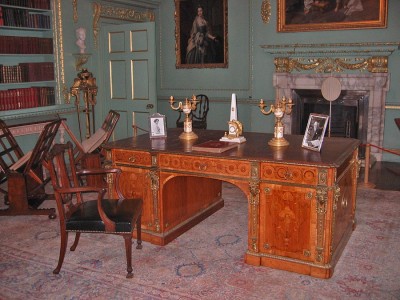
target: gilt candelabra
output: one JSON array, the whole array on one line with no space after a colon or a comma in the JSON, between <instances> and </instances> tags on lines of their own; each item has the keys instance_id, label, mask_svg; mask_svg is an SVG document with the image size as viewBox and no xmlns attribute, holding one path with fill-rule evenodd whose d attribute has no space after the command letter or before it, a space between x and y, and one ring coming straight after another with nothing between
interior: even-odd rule
<instances>
[{"instance_id":1,"label":"gilt candelabra","mask_svg":"<svg viewBox=\"0 0 400 300\"><path fill-rule=\"evenodd\" d=\"M191 99L186 98L184 103L180 102L179 101L178 106L174 106L175 101L173 96L171 96L169 102L172 109L176 111L181 111L185 114L184 127L184 131L179 137L180 139L187 140L192 140L198 138L198 137L192 130L192 121L189 115L193 111L191 110L196 110L196 106L198 102L196 97L194 94Z\"/></svg>"},{"instance_id":2,"label":"gilt candelabra","mask_svg":"<svg viewBox=\"0 0 400 300\"><path fill-rule=\"evenodd\" d=\"M275 105L271 104L270 110L266 111L265 110L266 105L263 99L260 100L259 107L261 111L264 115L268 115L272 113L275 115L275 119L274 138L267 143L271 146L280 147L289 145L289 143L283 136L284 130L284 126L282 120L285 114L290 115L292 111L292 107L294 104L290 97L287 101L285 97L282 97L282 99L277 101Z\"/></svg>"}]
</instances>

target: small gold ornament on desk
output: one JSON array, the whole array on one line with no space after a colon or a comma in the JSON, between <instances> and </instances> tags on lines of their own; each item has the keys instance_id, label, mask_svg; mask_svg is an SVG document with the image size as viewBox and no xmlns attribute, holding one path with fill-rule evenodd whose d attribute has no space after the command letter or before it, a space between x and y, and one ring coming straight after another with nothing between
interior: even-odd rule
<instances>
[{"instance_id":1,"label":"small gold ornament on desk","mask_svg":"<svg viewBox=\"0 0 400 300\"><path fill-rule=\"evenodd\" d=\"M289 145L289 143L283 136L284 130L284 126L282 120L285 114L290 115L292 111L292 107L294 104L290 97L287 101L285 97L282 97L282 99L277 101L275 105L271 103L271 107L269 111L265 111L266 104L265 104L263 99L260 100L259 107L261 111L264 115L268 115L272 113L274 114L276 119L275 123L274 134L274 138L267 143L271 146L280 147Z\"/></svg>"},{"instance_id":2,"label":"small gold ornament on desk","mask_svg":"<svg viewBox=\"0 0 400 300\"><path fill-rule=\"evenodd\" d=\"M186 140L190 140L197 139L198 137L192 130L192 121L189 116L192 110L196 110L196 106L198 102L196 97L194 94L191 99L186 98L184 103L180 102L179 103L177 107L174 107L174 105L175 101L173 96L171 96L169 102L172 109L176 111L181 111L185 114L184 127L184 132L178 137L181 139Z\"/></svg>"}]
</instances>

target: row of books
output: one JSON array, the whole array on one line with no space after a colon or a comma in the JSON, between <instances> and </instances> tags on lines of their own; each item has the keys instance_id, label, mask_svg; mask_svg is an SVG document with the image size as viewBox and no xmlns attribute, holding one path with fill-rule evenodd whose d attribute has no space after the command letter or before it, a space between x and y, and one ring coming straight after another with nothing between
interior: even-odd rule
<instances>
[{"instance_id":1,"label":"row of books","mask_svg":"<svg viewBox=\"0 0 400 300\"><path fill-rule=\"evenodd\" d=\"M17 27L33 28L50 29L51 27L51 19L49 15L37 13L30 12L26 10L21 9L9 8L0 6L0 26Z\"/></svg>"},{"instance_id":2,"label":"row of books","mask_svg":"<svg viewBox=\"0 0 400 300\"><path fill-rule=\"evenodd\" d=\"M47 81L54 81L54 62L44 62L34 63L30 63L20 63L17 65L10 66L0 65L0 83L19 83L24 82Z\"/></svg>"},{"instance_id":3,"label":"row of books","mask_svg":"<svg viewBox=\"0 0 400 300\"><path fill-rule=\"evenodd\" d=\"M30 8L45 9L50 9L50 0L0 0L0 4L15 6L26 7Z\"/></svg>"},{"instance_id":4,"label":"row of books","mask_svg":"<svg viewBox=\"0 0 400 300\"><path fill-rule=\"evenodd\" d=\"M0 36L0 53L3 54L53 54L53 39L51 38L30 37L12 36Z\"/></svg>"},{"instance_id":5,"label":"row of books","mask_svg":"<svg viewBox=\"0 0 400 300\"><path fill-rule=\"evenodd\" d=\"M14 110L21 109L39 107L47 106L51 105L55 105L55 91L54 87L31 87L29 88L25 88L4 90L0 90L0 111Z\"/></svg>"}]
</instances>

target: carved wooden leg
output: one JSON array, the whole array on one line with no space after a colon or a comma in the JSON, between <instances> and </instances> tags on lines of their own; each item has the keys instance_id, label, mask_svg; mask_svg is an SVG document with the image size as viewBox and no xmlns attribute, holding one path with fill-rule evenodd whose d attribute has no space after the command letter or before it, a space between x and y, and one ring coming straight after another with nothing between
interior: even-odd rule
<instances>
[{"instance_id":1,"label":"carved wooden leg","mask_svg":"<svg viewBox=\"0 0 400 300\"><path fill-rule=\"evenodd\" d=\"M137 244L136 249L142 249L142 245L141 232L141 216L140 214L136 222L137 238Z\"/></svg>"},{"instance_id":2,"label":"carved wooden leg","mask_svg":"<svg viewBox=\"0 0 400 300\"><path fill-rule=\"evenodd\" d=\"M76 232L75 239L73 245L71 246L70 251L75 251L76 248L78 244L80 237L80 232Z\"/></svg>"},{"instance_id":3,"label":"carved wooden leg","mask_svg":"<svg viewBox=\"0 0 400 300\"><path fill-rule=\"evenodd\" d=\"M59 274L60 270L62 266L66 251L68 238L68 232L64 231L66 230L61 230L61 241L59 259L58 264L56 268L56 269L53 270L53 274Z\"/></svg>"},{"instance_id":4,"label":"carved wooden leg","mask_svg":"<svg viewBox=\"0 0 400 300\"><path fill-rule=\"evenodd\" d=\"M132 263L132 235L130 234L127 234L123 235L125 242L126 255L127 263L127 272L126 278L133 278L133 275L132 270L133 272Z\"/></svg>"}]
</instances>

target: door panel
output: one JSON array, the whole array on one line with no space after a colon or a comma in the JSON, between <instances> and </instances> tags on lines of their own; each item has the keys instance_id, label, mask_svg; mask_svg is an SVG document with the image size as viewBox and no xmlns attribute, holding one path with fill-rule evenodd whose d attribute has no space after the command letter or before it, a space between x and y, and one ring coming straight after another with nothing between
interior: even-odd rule
<instances>
[{"instance_id":1,"label":"door panel","mask_svg":"<svg viewBox=\"0 0 400 300\"><path fill-rule=\"evenodd\" d=\"M126 65L124 60L112 60L109 62L110 68L110 92L111 100L122 100L127 99L128 95L127 90Z\"/></svg>"},{"instance_id":2,"label":"door panel","mask_svg":"<svg viewBox=\"0 0 400 300\"><path fill-rule=\"evenodd\" d=\"M133 121L139 127L138 134L144 134L148 128L148 117L157 111L156 100L156 68L155 45L155 23L139 23L119 25L110 25L102 27L103 53L104 55L103 74L106 74L105 79L105 95L104 112L113 109L119 112L121 116L116 128L113 139L119 139L129 137L133 135Z\"/></svg>"}]
</instances>

